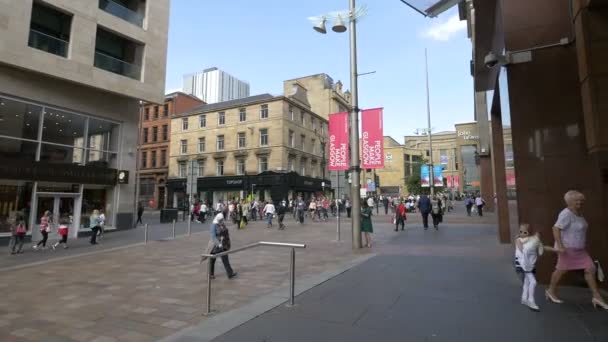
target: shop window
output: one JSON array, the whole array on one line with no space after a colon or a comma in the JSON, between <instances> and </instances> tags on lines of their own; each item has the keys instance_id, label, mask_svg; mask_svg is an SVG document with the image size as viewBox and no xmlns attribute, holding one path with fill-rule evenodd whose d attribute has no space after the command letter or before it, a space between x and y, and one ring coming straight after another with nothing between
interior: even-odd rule
<instances>
[{"instance_id":1,"label":"shop window","mask_svg":"<svg viewBox=\"0 0 608 342\"><path fill-rule=\"evenodd\" d=\"M0 233L10 233L11 220L16 219L23 219L27 226L29 224L30 206L29 208L32 192L32 187L33 183L29 182L15 181L2 181L0 184Z\"/></svg>"},{"instance_id":2,"label":"shop window","mask_svg":"<svg viewBox=\"0 0 608 342\"><path fill-rule=\"evenodd\" d=\"M71 147L51 144L47 144L43 143L41 148L40 161L51 163L72 164L81 164L84 159L84 149L80 148Z\"/></svg>"},{"instance_id":3,"label":"shop window","mask_svg":"<svg viewBox=\"0 0 608 342\"><path fill-rule=\"evenodd\" d=\"M75 114L48 108L45 109L44 116L42 140L41 141L69 146L75 146L79 138L83 138L86 124L86 117Z\"/></svg>"},{"instance_id":4,"label":"shop window","mask_svg":"<svg viewBox=\"0 0 608 342\"><path fill-rule=\"evenodd\" d=\"M112 216L109 210L106 206L107 202L107 193L106 189L89 189L85 188L83 191L83 195L80 228L89 228L90 222L90 217L94 210L98 210L102 211L106 210L104 213L106 217L106 225L112 225L113 223L111 220Z\"/></svg>"},{"instance_id":5,"label":"shop window","mask_svg":"<svg viewBox=\"0 0 608 342\"><path fill-rule=\"evenodd\" d=\"M0 98L0 135L8 136L20 139L38 140L38 134L40 118L42 107L28 104L4 98Z\"/></svg>"},{"instance_id":6,"label":"shop window","mask_svg":"<svg viewBox=\"0 0 608 342\"><path fill-rule=\"evenodd\" d=\"M38 143L29 141L9 138L0 137L0 158L15 159L31 161L35 161L36 157L36 152L38 147Z\"/></svg>"}]
</instances>

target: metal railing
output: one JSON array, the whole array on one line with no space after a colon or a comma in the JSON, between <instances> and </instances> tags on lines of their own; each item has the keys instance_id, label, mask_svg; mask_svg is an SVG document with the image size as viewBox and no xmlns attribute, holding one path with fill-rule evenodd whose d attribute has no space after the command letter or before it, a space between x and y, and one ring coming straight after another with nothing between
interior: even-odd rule
<instances>
[{"instance_id":1,"label":"metal railing","mask_svg":"<svg viewBox=\"0 0 608 342\"><path fill-rule=\"evenodd\" d=\"M129 63L111 56L105 54L97 51L96 50L94 60L94 66L101 69L111 72L129 77L140 81L141 75L141 67L137 65Z\"/></svg>"},{"instance_id":2,"label":"metal railing","mask_svg":"<svg viewBox=\"0 0 608 342\"><path fill-rule=\"evenodd\" d=\"M112 0L99 0L99 8L111 14L127 21L140 27L143 27L143 23L144 17L143 15L126 7L119 3Z\"/></svg>"},{"instance_id":3,"label":"metal railing","mask_svg":"<svg viewBox=\"0 0 608 342\"><path fill-rule=\"evenodd\" d=\"M69 42L47 34L41 32L33 29L30 29L28 44L31 47L64 57L67 57L67 54Z\"/></svg>"},{"instance_id":4,"label":"metal railing","mask_svg":"<svg viewBox=\"0 0 608 342\"><path fill-rule=\"evenodd\" d=\"M213 259L245 250L262 246L267 246L291 248L290 255L289 280L290 280L289 295L289 302L288 306L295 306L295 248L306 248L306 244L272 242L261 241L227 251L215 254L201 254L201 264L208 257L207 274L207 287L206 298L207 300L204 315L211 315L211 263Z\"/></svg>"}]
</instances>

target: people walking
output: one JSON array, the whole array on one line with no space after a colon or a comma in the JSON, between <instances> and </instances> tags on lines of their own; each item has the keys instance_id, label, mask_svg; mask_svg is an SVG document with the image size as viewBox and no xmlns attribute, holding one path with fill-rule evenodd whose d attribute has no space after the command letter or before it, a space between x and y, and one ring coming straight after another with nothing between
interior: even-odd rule
<instances>
[{"instance_id":1,"label":"people walking","mask_svg":"<svg viewBox=\"0 0 608 342\"><path fill-rule=\"evenodd\" d=\"M347 214L347 217L350 218L351 218L351 212L352 208L351 207L351 203L349 199L346 199L345 202L345 206Z\"/></svg>"},{"instance_id":2,"label":"people walking","mask_svg":"<svg viewBox=\"0 0 608 342\"><path fill-rule=\"evenodd\" d=\"M61 237L60 241L59 241L52 245L53 250L54 250L61 244L63 244L63 248L66 249L68 248L67 241L69 229L70 220L69 216L65 217L66 216L59 218L59 224L58 233Z\"/></svg>"},{"instance_id":3,"label":"people walking","mask_svg":"<svg viewBox=\"0 0 608 342\"><path fill-rule=\"evenodd\" d=\"M276 209L274 205L270 200L265 206L263 210L263 212L267 219L267 228L272 228L273 225L272 220L274 215L276 211Z\"/></svg>"},{"instance_id":4,"label":"people walking","mask_svg":"<svg viewBox=\"0 0 608 342\"><path fill-rule=\"evenodd\" d=\"M306 208L306 204L302 198L298 198L297 206L296 210L297 214L296 215L296 219L301 223L299 224L304 224L305 214Z\"/></svg>"},{"instance_id":5,"label":"people walking","mask_svg":"<svg viewBox=\"0 0 608 342\"><path fill-rule=\"evenodd\" d=\"M559 304L564 302L557 297L556 290L559 282L564 274L573 270L584 270L584 276L587 283L592 292L592 297L591 302L594 307L608 310L608 305L601 296L595 277L596 268L591 258L586 250L586 235L588 228L588 224L582 214L582 209L585 199L583 194L574 190L570 190L564 196L567 207L561 211L553 228L553 234L555 241L555 248L558 253L557 264L551 278L550 286L545 293L547 299L554 303Z\"/></svg>"},{"instance_id":6,"label":"people walking","mask_svg":"<svg viewBox=\"0 0 608 342\"><path fill-rule=\"evenodd\" d=\"M384 215L388 215L388 197L384 196L386 197L382 198L382 203L384 206Z\"/></svg>"},{"instance_id":7,"label":"people walking","mask_svg":"<svg viewBox=\"0 0 608 342\"><path fill-rule=\"evenodd\" d=\"M11 239L9 245L10 254L18 254L23 253L23 248L26 232L27 234L27 227L24 219L22 214L14 211L10 213L8 223L10 224L11 232Z\"/></svg>"},{"instance_id":8,"label":"people walking","mask_svg":"<svg viewBox=\"0 0 608 342\"><path fill-rule=\"evenodd\" d=\"M442 220L443 216L443 204L441 199L439 195L435 195L433 199L431 201L431 214L433 222L433 225L436 230L438 230L439 224Z\"/></svg>"},{"instance_id":9,"label":"people walking","mask_svg":"<svg viewBox=\"0 0 608 342\"><path fill-rule=\"evenodd\" d=\"M139 224L143 224L142 219L142 218L144 211L144 207L142 202L139 202L137 210L137 218L136 225Z\"/></svg>"},{"instance_id":10,"label":"people walking","mask_svg":"<svg viewBox=\"0 0 608 342\"><path fill-rule=\"evenodd\" d=\"M48 236L51 231L51 212L47 210L44 213L40 220L40 224L39 228L40 232L42 235L42 240L41 240L35 245L32 248L36 250L42 246L42 249L46 249L46 245L48 238Z\"/></svg>"},{"instance_id":11,"label":"people walking","mask_svg":"<svg viewBox=\"0 0 608 342\"><path fill-rule=\"evenodd\" d=\"M537 282L535 276L535 267L538 257L543 254L544 250L539 234L531 235L529 224L522 224L520 227L519 233L516 238L516 244L515 257L516 269L523 274L524 278L521 299L521 303L534 311L539 311L539 308L535 300L535 290Z\"/></svg>"},{"instance_id":12,"label":"people walking","mask_svg":"<svg viewBox=\"0 0 608 342\"><path fill-rule=\"evenodd\" d=\"M285 215L287 211L286 203L284 200L279 206L277 210L278 221L279 225L279 230L283 230L285 229L284 220Z\"/></svg>"},{"instance_id":13,"label":"people walking","mask_svg":"<svg viewBox=\"0 0 608 342\"><path fill-rule=\"evenodd\" d=\"M475 199L475 204L477 208L478 215L481 217L483 216L483 207L485 206L485 202L481 196L482 195L478 195Z\"/></svg>"},{"instance_id":14,"label":"people walking","mask_svg":"<svg viewBox=\"0 0 608 342\"><path fill-rule=\"evenodd\" d=\"M210 227L210 241L211 249L210 254L218 254L230 250L231 244L229 232L225 224L225 218L223 212L219 211L214 218ZM228 255L222 255L221 259L229 279L233 278L238 275L232 268L230 264ZM215 275L214 275L216 258L212 258L210 262L210 278L215 280Z\"/></svg>"},{"instance_id":15,"label":"people walking","mask_svg":"<svg viewBox=\"0 0 608 342\"><path fill-rule=\"evenodd\" d=\"M367 249L372 247L372 242L371 233L373 233L373 228L372 221L371 217L373 213L373 207L370 207L366 201L363 201L362 205L361 216L361 231L364 235Z\"/></svg>"},{"instance_id":16,"label":"people walking","mask_svg":"<svg viewBox=\"0 0 608 342\"><path fill-rule=\"evenodd\" d=\"M101 221L100 220L100 215L99 210L95 209L91 215L90 218L89 227L91 230L91 235L90 244L95 245L93 244L97 244L97 232L98 232L100 228L99 226Z\"/></svg>"},{"instance_id":17,"label":"people walking","mask_svg":"<svg viewBox=\"0 0 608 342\"><path fill-rule=\"evenodd\" d=\"M427 195L422 195L418 201L418 208L422 216L424 230L428 229L428 217L431 211L431 201Z\"/></svg>"},{"instance_id":18,"label":"people walking","mask_svg":"<svg viewBox=\"0 0 608 342\"><path fill-rule=\"evenodd\" d=\"M99 232L98 234L99 238L102 238L105 232L105 227L106 217L104 212L103 209L100 209L99 222ZM69 218L66 218L68 224L71 223Z\"/></svg>"},{"instance_id":19,"label":"people walking","mask_svg":"<svg viewBox=\"0 0 608 342\"><path fill-rule=\"evenodd\" d=\"M474 202L472 198L470 197L466 197L465 201L464 201L466 209L467 214L470 218L471 214L472 208Z\"/></svg>"},{"instance_id":20,"label":"people walking","mask_svg":"<svg viewBox=\"0 0 608 342\"><path fill-rule=\"evenodd\" d=\"M398 230L399 225L401 225L401 230L403 231L405 226L406 216L406 208L404 204L405 203L400 203L396 210L395 217L395 231L399 231Z\"/></svg>"}]
</instances>

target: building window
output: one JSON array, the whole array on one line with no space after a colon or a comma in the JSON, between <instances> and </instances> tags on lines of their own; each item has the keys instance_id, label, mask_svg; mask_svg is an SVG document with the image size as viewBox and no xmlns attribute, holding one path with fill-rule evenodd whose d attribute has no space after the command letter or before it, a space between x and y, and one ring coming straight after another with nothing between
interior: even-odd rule
<instances>
[{"instance_id":1,"label":"building window","mask_svg":"<svg viewBox=\"0 0 608 342\"><path fill-rule=\"evenodd\" d=\"M224 149L224 135L218 135L217 138L217 143L216 150L219 151L223 151Z\"/></svg>"},{"instance_id":2,"label":"building window","mask_svg":"<svg viewBox=\"0 0 608 342\"><path fill-rule=\"evenodd\" d=\"M182 131L184 131L188 130L188 118L182 118Z\"/></svg>"},{"instance_id":3,"label":"building window","mask_svg":"<svg viewBox=\"0 0 608 342\"><path fill-rule=\"evenodd\" d=\"M187 152L187 140L181 140L180 143L180 153L182 154L186 154Z\"/></svg>"},{"instance_id":4,"label":"building window","mask_svg":"<svg viewBox=\"0 0 608 342\"><path fill-rule=\"evenodd\" d=\"M314 163L314 161L311 165L311 176L314 178L318 177L317 176L317 163Z\"/></svg>"},{"instance_id":5,"label":"building window","mask_svg":"<svg viewBox=\"0 0 608 342\"><path fill-rule=\"evenodd\" d=\"M109 30L104 29L98 25L95 40L94 67L137 80L141 80L141 69L144 52L144 44L128 39Z\"/></svg>"},{"instance_id":6,"label":"building window","mask_svg":"<svg viewBox=\"0 0 608 342\"><path fill-rule=\"evenodd\" d=\"M149 107L146 107L144 110L144 120L149 120Z\"/></svg>"},{"instance_id":7,"label":"building window","mask_svg":"<svg viewBox=\"0 0 608 342\"><path fill-rule=\"evenodd\" d=\"M245 132L239 132L238 135L237 139L238 141L238 148L245 148L246 146L246 136Z\"/></svg>"},{"instance_id":8,"label":"building window","mask_svg":"<svg viewBox=\"0 0 608 342\"><path fill-rule=\"evenodd\" d=\"M157 152L155 151L151 151L151 167L154 168L157 166Z\"/></svg>"},{"instance_id":9,"label":"building window","mask_svg":"<svg viewBox=\"0 0 608 342\"><path fill-rule=\"evenodd\" d=\"M218 115L218 125L225 125L225 112L219 112Z\"/></svg>"},{"instance_id":10,"label":"building window","mask_svg":"<svg viewBox=\"0 0 608 342\"><path fill-rule=\"evenodd\" d=\"M246 109L244 108L240 108L239 111L239 121L241 122L245 122L246 120Z\"/></svg>"},{"instance_id":11,"label":"building window","mask_svg":"<svg viewBox=\"0 0 608 342\"><path fill-rule=\"evenodd\" d=\"M305 113L303 110L301 113L301 124L304 128L305 124Z\"/></svg>"},{"instance_id":12,"label":"building window","mask_svg":"<svg viewBox=\"0 0 608 342\"><path fill-rule=\"evenodd\" d=\"M445 165L447 166L449 161L448 152L446 149L440 149L439 153L440 155L440 163L441 165Z\"/></svg>"},{"instance_id":13,"label":"building window","mask_svg":"<svg viewBox=\"0 0 608 342\"><path fill-rule=\"evenodd\" d=\"M206 126L206 115L200 115L199 118L199 127L201 128L205 128Z\"/></svg>"},{"instance_id":14,"label":"building window","mask_svg":"<svg viewBox=\"0 0 608 342\"><path fill-rule=\"evenodd\" d=\"M295 136L294 131L290 130L289 129L288 138L288 142L290 147L295 148Z\"/></svg>"},{"instance_id":15,"label":"building window","mask_svg":"<svg viewBox=\"0 0 608 342\"><path fill-rule=\"evenodd\" d=\"M185 161L182 161L178 163L178 177L182 178L186 178L187 176L187 165Z\"/></svg>"},{"instance_id":16,"label":"building window","mask_svg":"<svg viewBox=\"0 0 608 342\"><path fill-rule=\"evenodd\" d=\"M147 152L145 151L143 151L141 155L141 168L147 168Z\"/></svg>"},{"instance_id":17,"label":"building window","mask_svg":"<svg viewBox=\"0 0 608 342\"><path fill-rule=\"evenodd\" d=\"M164 150L161 150L160 156L161 160L161 166L166 166L166 160L167 162L166 155L166 150L162 149Z\"/></svg>"},{"instance_id":18,"label":"building window","mask_svg":"<svg viewBox=\"0 0 608 342\"><path fill-rule=\"evenodd\" d=\"M260 110L260 118L263 119L267 119L269 114L268 105L266 104L262 104Z\"/></svg>"},{"instance_id":19,"label":"building window","mask_svg":"<svg viewBox=\"0 0 608 342\"><path fill-rule=\"evenodd\" d=\"M198 139L198 152L201 153L205 152L206 148L206 138L204 137L202 137Z\"/></svg>"},{"instance_id":20,"label":"building window","mask_svg":"<svg viewBox=\"0 0 608 342\"><path fill-rule=\"evenodd\" d=\"M457 149L454 149L453 152L454 160L454 164L455 170L459 170L458 153Z\"/></svg>"},{"instance_id":21,"label":"building window","mask_svg":"<svg viewBox=\"0 0 608 342\"><path fill-rule=\"evenodd\" d=\"M258 169L260 173L263 172L268 171L268 158L266 157L260 157L258 160Z\"/></svg>"},{"instance_id":22,"label":"building window","mask_svg":"<svg viewBox=\"0 0 608 342\"><path fill-rule=\"evenodd\" d=\"M168 125L163 125L162 128L162 137L163 141L167 141L168 139Z\"/></svg>"},{"instance_id":23,"label":"building window","mask_svg":"<svg viewBox=\"0 0 608 342\"><path fill-rule=\"evenodd\" d=\"M205 172L205 160L199 160L197 164L198 168L197 173L197 177L203 177Z\"/></svg>"},{"instance_id":24,"label":"building window","mask_svg":"<svg viewBox=\"0 0 608 342\"><path fill-rule=\"evenodd\" d=\"M158 127L156 126L154 126L152 130L152 140L153 142L157 142L158 140Z\"/></svg>"},{"instance_id":25,"label":"building window","mask_svg":"<svg viewBox=\"0 0 608 342\"><path fill-rule=\"evenodd\" d=\"M316 127L316 122L315 118L312 118L311 116L311 128L314 132L316 128L315 125Z\"/></svg>"},{"instance_id":26,"label":"building window","mask_svg":"<svg viewBox=\"0 0 608 342\"><path fill-rule=\"evenodd\" d=\"M149 128L143 128L143 143L148 143Z\"/></svg>"},{"instance_id":27,"label":"building window","mask_svg":"<svg viewBox=\"0 0 608 342\"><path fill-rule=\"evenodd\" d=\"M306 174L306 168L307 160L303 158L302 157L300 165L300 169L301 173L300 174L301 176L305 176Z\"/></svg>"},{"instance_id":28,"label":"building window","mask_svg":"<svg viewBox=\"0 0 608 342\"><path fill-rule=\"evenodd\" d=\"M316 141L317 140L313 139L311 141L311 152L314 154L316 154Z\"/></svg>"},{"instance_id":29,"label":"building window","mask_svg":"<svg viewBox=\"0 0 608 342\"><path fill-rule=\"evenodd\" d=\"M219 176L223 176L224 174L224 160L217 160L216 163L216 175Z\"/></svg>"},{"instance_id":30,"label":"building window","mask_svg":"<svg viewBox=\"0 0 608 342\"><path fill-rule=\"evenodd\" d=\"M306 137L305 135L301 135L301 150L304 151L305 151L305 145Z\"/></svg>"},{"instance_id":31,"label":"building window","mask_svg":"<svg viewBox=\"0 0 608 342\"><path fill-rule=\"evenodd\" d=\"M325 131L325 127L323 123L321 121L320 124L320 134L323 135Z\"/></svg>"},{"instance_id":32,"label":"building window","mask_svg":"<svg viewBox=\"0 0 608 342\"><path fill-rule=\"evenodd\" d=\"M243 159L237 159L236 164L236 174L239 175L244 175L245 173L245 160Z\"/></svg>"},{"instance_id":33,"label":"building window","mask_svg":"<svg viewBox=\"0 0 608 342\"><path fill-rule=\"evenodd\" d=\"M113 0L99 0L99 9L122 19L130 23L138 26L143 28L144 17L146 2L144 1L135 1Z\"/></svg>"},{"instance_id":34,"label":"building window","mask_svg":"<svg viewBox=\"0 0 608 342\"><path fill-rule=\"evenodd\" d=\"M163 115L164 117L168 117L169 113L169 106L168 104L164 104L163 109Z\"/></svg>"},{"instance_id":35,"label":"building window","mask_svg":"<svg viewBox=\"0 0 608 342\"><path fill-rule=\"evenodd\" d=\"M34 1L32 9L28 44L30 47L63 57L67 57L71 28L72 16L57 10L40 2Z\"/></svg>"},{"instance_id":36,"label":"building window","mask_svg":"<svg viewBox=\"0 0 608 342\"><path fill-rule=\"evenodd\" d=\"M295 119L295 115L293 107L290 104L289 109L289 114L290 120L294 121Z\"/></svg>"},{"instance_id":37,"label":"building window","mask_svg":"<svg viewBox=\"0 0 608 342\"><path fill-rule=\"evenodd\" d=\"M154 106L154 114L153 118L156 119L160 118L159 117L159 106Z\"/></svg>"},{"instance_id":38,"label":"building window","mask_svg":"<svg viewBox=\"0 0 608 342\"><path fill-rule=\"evenodd\" d=\"M289 158L288 159L288 165L287 167L288 171L295 171L295 158L291 157Z\"/></svg>"},{"instance_id":39,"label":"building window","mask_svg":"<svg viewBox=\"0 0 608 342\"><path fill-rule=\"evenodd\" d=\"M267 146L269 142L268 131L268 129L260 129L260 146Z\"/></svg>"}]
</instances>

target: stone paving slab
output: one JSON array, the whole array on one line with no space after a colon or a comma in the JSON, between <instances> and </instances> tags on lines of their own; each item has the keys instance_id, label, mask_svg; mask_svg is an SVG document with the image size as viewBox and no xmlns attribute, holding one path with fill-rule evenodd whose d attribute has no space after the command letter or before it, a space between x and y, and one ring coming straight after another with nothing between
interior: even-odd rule
<instances>
[{"instance_id":1,"label":"stone paving slab","mask_svg":"<svg viewBox=\"0 0 608 342\"><path fill-rule=\"evenodd\" d=\"M0 304L0 341L154 341L201 322L204 300L206 266L199 263L199 256L207 244L208 234L194 234L174 240L138 245L105 253L78 255L53 262L5 271L0 276L0 288L8 294ZM296 269L298 290L302 291L315 282L307 283L310 277L339 269L358 257L372 254L367 248L353 254L347 223L342 228L343 242L335 242L335 221L297 225L288 222L288 230L265 229L263 222L257 222L242 230L231 229L234 247L261 240L306 243L307 249L297 251ZM226 278L221 261L216 264L216 278L213 282L212 308L219 313L230 311L274 292L285 295L288 282L288 249L267 247L261 247L232 255L231 263L240 276L232 280ZM389 228L374 235L380 241L390 239L394 234Z\"/></svg>"}]
</instances>

